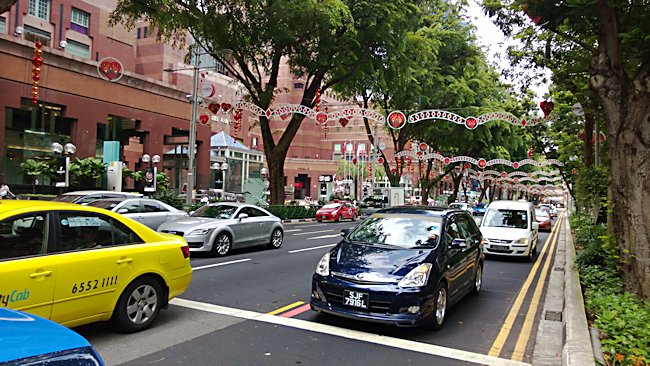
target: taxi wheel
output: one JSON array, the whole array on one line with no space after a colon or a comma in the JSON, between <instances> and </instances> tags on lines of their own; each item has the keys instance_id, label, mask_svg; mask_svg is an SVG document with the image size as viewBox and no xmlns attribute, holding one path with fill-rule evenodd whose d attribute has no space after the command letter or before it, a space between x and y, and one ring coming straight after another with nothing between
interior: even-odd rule
<instances>
[{"instance_id":1,"label":"taxi wheel","mask_svg":"<svg viewBox=\"0 0 650 366\"><path fill-rule=\"evenodd\" d=\"M218 234L213 243L211 254L214 256L221 256L219 257L225 256L229 253L232 247L232 241L230 237L227 233L221 233Z\"/></svg>"},{"instance_id":2,"label":"taxi wheel","mask_svg":"<svg viewBox=\"0 0 650 366\"><path fill-rule=\"evenodd\" d=\"M121 295L117 303L112 319L117 328L126 333L131 333L140 331L148 328L157 317L162 305L164 293L160 284L154 277L140 277L129 284Z\"/></svg>"},{"instance_id":3,"label":"taxi wheel","mask_svg":"<svg viewBox=\"0 0 650 366\"><path fill-rule=\"evenodd\" d=\"M276 249L280 248L283 242L283 234L281 229L275 229L272 233L270 242L267 246L272 249Z\"/></svg>"}]
</instances>

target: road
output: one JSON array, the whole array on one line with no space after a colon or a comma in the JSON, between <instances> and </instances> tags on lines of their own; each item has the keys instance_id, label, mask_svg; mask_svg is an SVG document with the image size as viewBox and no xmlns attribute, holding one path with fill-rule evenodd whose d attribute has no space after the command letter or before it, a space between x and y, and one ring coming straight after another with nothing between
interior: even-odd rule
<instances>
[{"instance_id":1,"label":"road","mask_svg":"<svg viewBox=\"0 0 650 366\"><path fill-rule=\"evenodd\" d=\"M338 242L341 229L352 227L358 223L314 223L285 224L285 242L279 250L253 249L237 251L224 258L193 257L194 278L188 290L165 310L151 329L141 333L125 335L114 333L108 324L89 325L75 329L89 340L98 350L108 365L324 365L420 365L424 364L447 365L524 365L530 363L534 339L551 262L558 224L551 233L540 233L538 256L532 264L519 260L489 258L484 265L483 290L479 296L468 296L449 310L446 327L438 331L378 325L330 317L320 317L309 309L311 278L316 264L323 254Z\"/></svg>"}]
</instances>

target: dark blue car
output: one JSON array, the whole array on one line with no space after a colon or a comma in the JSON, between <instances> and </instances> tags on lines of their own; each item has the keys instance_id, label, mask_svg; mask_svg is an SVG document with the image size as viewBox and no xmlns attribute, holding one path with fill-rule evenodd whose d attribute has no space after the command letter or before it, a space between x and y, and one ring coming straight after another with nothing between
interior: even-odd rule
<instances>
[{"instance_id":1,"label":"dark blue car","mask_svg":"<svg viewBox=\"0 0 650 366\"><path fill-rule=\"evenodd\" d=\"M484 256L482 246L482 236L475 222L468 212L443 208L409 206L384 209L373 214L351 232L343 233L345 238L319 261L312 282L311 307L314 311L350 318L400 326L422 326L437 329L443 327L448 307L470 292L478 294L481 288Z\"/></svg>"},{"instance_id":2,"label":"dark blue car","mask_svg":"<svg viewBox=\"0 0 650 366\"><path fill-rule=\"evenodd\" d=\"M103 360L86 339L73 331L59 324L37 316L0 307L0 366L9 366L104 366Z\"/></svg>"}]
</instances>

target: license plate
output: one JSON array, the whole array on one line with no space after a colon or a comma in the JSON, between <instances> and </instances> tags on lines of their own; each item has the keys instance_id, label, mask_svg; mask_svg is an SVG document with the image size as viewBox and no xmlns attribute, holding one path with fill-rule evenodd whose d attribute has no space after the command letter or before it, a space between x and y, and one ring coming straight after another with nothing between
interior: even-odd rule
<instances>
[{"instance_id":1,"label":"license plate","mask_svg":"<svg viewBox=\"0 0 650 366\"><path fill-rule=\"evenodd\" d=\"M363 293L355 291L344 290L344 299L343 304L347 306L355 307L359 308L368 309L369 300L369 296L367 293Z\"/></svg>"},{"instance_id":2,"label":"license plate","mask_svg":"<svg viewBox=\"0 0 650 366\"><path fill-rule=\"evenodd\" d=\"M510 248L509 246L501 245L491 245L491 249L502 250L510 250Z\"/></svg>"}]
</instances>

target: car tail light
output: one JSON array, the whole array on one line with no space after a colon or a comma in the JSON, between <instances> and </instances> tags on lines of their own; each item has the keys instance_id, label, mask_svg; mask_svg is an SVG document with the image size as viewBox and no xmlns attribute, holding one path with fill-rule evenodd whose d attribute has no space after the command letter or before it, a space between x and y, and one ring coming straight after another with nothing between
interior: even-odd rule
<instances>
[{"instance_id":1,"label":"car tail light","mask_svg":"<svg viewBox=\"0 0 650 366\"><path fill-rule=\"evenodd\" d=\"M190 249L188 245L185 245L181 247L181 250L184 258L189 258L190 256Z\"/></svg>"}]
</instances>

